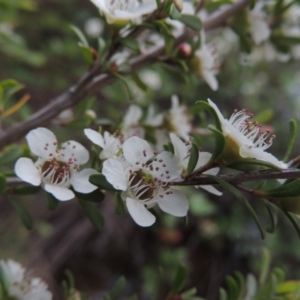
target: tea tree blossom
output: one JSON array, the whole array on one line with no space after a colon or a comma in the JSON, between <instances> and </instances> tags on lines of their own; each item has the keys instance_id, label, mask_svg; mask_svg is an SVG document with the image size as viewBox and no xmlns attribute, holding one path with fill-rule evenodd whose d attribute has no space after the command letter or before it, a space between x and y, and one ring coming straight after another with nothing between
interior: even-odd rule
<instances>
[{"instance_id":1,"label":"tea tree blossom","mask_svg":"<svg viewBox=\"0 0 300 300\"><path fill-rule=\"evenodd\" d=\"M70 189L71 185L75 191L82 193L89 193L98 188L89 182L89 176L98 172L90 168L80 170L79 166L86 163L89 159L89 153L81 144L75 141L68 141L64 143L59 147L55 135L49 130L45 128L38 128L30 131L26 137L31 152L39 158L35 163L30 158L21 158L16 162L15 169L15 174L24 181L36 186L42 184L45 190L53 195L57 199L62 201L69 200L75 197L74 192Z\"/></svg>"},{"instance_id":2,"label":"tea tree blossom","mask_svg":"<svg viewBox=\"0 0 300 300\"><path fill-rule=\"evenodd\" d=\"M47 285L39 278L30 278L25 271L25 269L18 263L12 260L6 260L8 261L0 260L0 267L1 271L0 273L4 278L5 286L4 295L4 299L29 300L37 299L40 300L52 300L52 294L48 290Z\"/></svg>"},{"instance_id":3,"label":"tea tree blossom","mask_svg":"<svg viewBox=\"0 0 300 300\"><path fill-rule=\"evenodd\" d=\"M108 181L117 189L122 190L121 197L126 203L127 208L130 214L136 223L141 226L151 226L155 221L155 216L148 210L157 204L163 211L178 217L182 217L186 215L188 210L188 201L182 192L172 189L168 185L168 183L177 179L181 173L181 168L177 160L171 152L165 151L159 154L155 155L150 146L146 141L138 137L132 137L124 142L123 149L124 160L118 159L109 159L104 162L102 171Z\"/></svg>"},{"instance_id":4,"label":"tea tree blossom","mask_svg":"<svg viewBox=\"0 0 300 300\"><path fill-rule=\"evenodd\" d=\"M135 105L130 105L123 119L122 130L123 131L121 131L123 135L125 140L130 137L134 136L138 136L142 138L143 138L145 133L144 129L140 126L142 115L143 113L141 108L139 106Z\"/></svg>"},{"instance_id":5,"label":"tea tree blossom","mask_svg":"<svg viewBox=\"0 0 300 300\"><path fill-rule=\"evenodd\" d=\"M281 168L285 168L287 166L282 162L280 161L271 154L264 151L270 147L275 136L270 134L268 131L263 131L260 125L253 121L250 121L253 115L246 110L235 111L229 120L225 119L216 105L212 101L208 99L209 105L213 108L217 115L221 124L222 130L226 143L222 156L225 160L231 161L252 158L270 163Z\"/></svg>"},{"instance_id":6,"label":"tea tree blossom","mask_svg":"<svg viewBox=\"0 0 300 300\"><path fill-rule=\"evenodd\" d=\"M171 142L173 143L175 157L177 157L181 165L182 171L182 181L184 177L185 177L190 157L190 151L191 145L189 141L185 143L174 134L172 132L170 135ZM198 161L195 167L195 171L196 170L208 163L212 155L212 154L209 153L200 151L199 154ZM219 196L223 194L220 192L212 186L210 185L202 185L200 186L196 186L197 188L201 188L211 193ZM212 168L208 170L201 174L217 175L219 171L219 168Z\"/></svg>"},{"instance_id":7,"label":"tea tree blossom","mask_svg":"<svg viewBox=\"0 0 300 300\"><path fill-rule=\"evenodd\" d=\"M110 158L117 157L120 152L120 149L122 145L122 141L120 136L111 135L109 132L105 131L103 135L96 131L91 129L85 129L84 132L87 137L95 144L101 147L103 149L102 150L99 155L100 159L104 160Z\"/></svg>"},{"instance_id":8,"label":"tea tree blossom","mask_svg":"<svg viewBox=\"0 0 300 300\"><path fill-rule=\"evenodd\" d=\"M155 10L156 6L156 1L141 2L134 0L91 0L98 8L101 14L103 14L108 24L110 24L118 27L122 27L126 25L129 21L135 22L139 21L142 16L150 13Z\"/></svg>"}]
</instances>

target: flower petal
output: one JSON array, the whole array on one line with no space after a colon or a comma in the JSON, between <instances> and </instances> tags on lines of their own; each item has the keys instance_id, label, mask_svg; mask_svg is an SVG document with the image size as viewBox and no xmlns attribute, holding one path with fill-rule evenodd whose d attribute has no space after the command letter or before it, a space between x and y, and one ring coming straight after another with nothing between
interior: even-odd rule
<instances>
[{"instance_id":1,"label":"flower petal","mask_svg":"<svg viewBox=\"0 0 300 300\"><path fill-rule=\"evenodd\" d=\"M178 217L182 217L187 215L187 212L189 208L189 203L186 197L182 192L175 190L171 189L170 191L169 189L170 194L164 194L162 199L161 197L159 201L158 200L158 204L161 210L165 212Z\"/></svg>"},{"instance_id":2,"label":"flower petal","mask_svg":"<svg viewBox=\"0 0 300 300\"><path fill-rule=\"evenodd\" d=\"M29 183L35 186L39 186L41 183L41 175L39 171L36 167L32 160L28 158L19 158L15 165L15 171L16 175L24 181Z\"/></svg>"},{"instance_id":3,"label":"flower petal","mask_svg":"<svg viewBox=\"0 0 300 300\"><path fill-rule=\"evenodd\" d=\"M198 186L194 186L197 188L201 188L215 195L220 196L222 195L222 192L219 191L214 187L210 185L200 185Z\"/></svg>"},{"instance_id":4,"label":"flower petal","mask_svg":"<svg viewBox=\"0 0 300 300\"><path fill-rule=\"evenodd\" d=\"M195 168L195 170L203 166L207 163L208 163L212 155L211 153L207 152L199 152L199 155L197 164Z\"/></svg>"},{"instance_id":5,"label":"flower petal","mask_svg":"<svg viewBox=\"0 0 300 300\"><path fill-rule=\"evenodd\" d=\"M144 140L138 137L134 136L125 141L123 145L123 153L125 158L131 165L136 166L141 166L141 164L146 163L149 159L153 157L154 154L149 144Z\"/></svg>"},{"instance_id":6,"label":"flower petal","mask_svg":"<svg viewBox=\"0 0 300 300\"><path fill-rule=\"evenodd\" d=\"M184 142L176 135L174 133L170 133L170 138L174 148L174 154L179 158L182 163L184 160L188 155L188 149Z\"/></svg>"},{"instance_id":7,"label":"flower petal","mask_svg":"<svg viewBox=\"0 0 300 300\"><path fill-rule=\"evenodd\" d=\"M93 174L97 174L98 172L95 170L90 168L86 168L77 173L75 173L71 179L71 184L76 191L82 193L90 193L98 188L98 187L94 185L89 182L89 176Z\"/></svg>"},{"instance_id":8,"label":"flower petal","mask_svg":"<svg viewBox=\"0 0 300 300\"><path fill-rule=\"evenodd\" d=\"M143 227L147 227L152 225L155 221L155 216L150 212L148 210L141 202L128 197L127 199L126 197L126 205L129 212L131 216L137 224Z\"/></svg>"},{"instance_id":9,"label":"flower petal","mask_svg":"<svg viewBox=\"0 0 300 300\"><path fill-rule=\"evenodd\" d=\"M103 167L102 172L108 182L113 185L114 188L120 190L125 191L129 185L128 180L128 179L125 172L123 163L120 160L111 158L109 159L108 159L103 163Z\"/></svg>"},{"instance_id":10,"label":"flower petal","mask_svg":"<svg viewBox=\"0 0 300 300\"><path fill-rule=\"evenodd\" d=\"M45 128L40 127L34 130L32 130L27 134L26 138L31 152L37 156L44 157L48 157L50 153L51 154L55 153L55 152L57 148L57 140L53 132Z\"/></svg>"},{"instance_id":11,"label":"flower petal","mask_svg":"<svg viewBox=\"0 0 300 300\"><path fill-rule=\"evenodd\" d=\"M84 129L84 133L87 137L89 139L95 144L100 146L100 147L104 148L104 140L102 135L98 132L94 130L90 129Z\"/></svg>"},{"instance_id":12,"label":"flower petal","mask_svg":"<svg viewBox=\"0 0 300 300\"><path fill-rule=\"evenodd\" d=\"M80 143L71 140L66 142L62 144L61 148L59 151L59 155L61 160L66 162L70 162L70 161L77 165L81 165L86 163L89 159L89 153L85 147L83 147Z\"/></svg>"},{"instance_id":13,"label":"flower petal","mask_svg":"<svg viewBox=\"0 0 300 300\"><path fill-rule=\"evenodd\" d=\"M218 108L216 104L209 99L207 100L209 104L215 111L218 116L219 120L223 126L225 120L222 114Z\"/></svg>"},{"instance_id":14,"label":"flower petal","mask_svg":"<svg viewBox=\"0 0 300 300\"><path fill-rule=\"evenodd\" d=\"M75 196L73 192L69 189L64 187L62 187L55 185L46 184L44 188L45 188L45 190L53 195L57 200L64 201L73 199Z\"/></svg>"}]
</instances>

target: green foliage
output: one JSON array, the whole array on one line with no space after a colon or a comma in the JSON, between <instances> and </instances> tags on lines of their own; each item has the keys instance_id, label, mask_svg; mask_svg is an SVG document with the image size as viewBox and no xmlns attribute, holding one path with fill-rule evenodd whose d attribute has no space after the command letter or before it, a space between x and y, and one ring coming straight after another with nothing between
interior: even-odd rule
<instances>
[{"instance_id":1,"label":"green foliage","mask_svg":"<svg viewBox=\"0 0 300 300\"><path fill-rule=\"evenodd\" d=\"M194 170L197 164L199 156L199 151L198 146L194 143L192 141L191 145L191 149L190 156L187 168L187 173L188 175L192 173Z\"/></svg>"}]
</instances>

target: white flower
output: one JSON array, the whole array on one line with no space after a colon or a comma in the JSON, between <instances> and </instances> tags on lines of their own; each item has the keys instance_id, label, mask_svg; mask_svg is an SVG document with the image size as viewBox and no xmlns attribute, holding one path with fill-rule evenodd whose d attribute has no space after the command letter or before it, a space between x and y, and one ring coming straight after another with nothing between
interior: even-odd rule
<instances>
[{"instance_id":1,"label":"white flower","mask_svg":"<svg viewBox=\"0 0 300 300\"><path fill-rule=\"evenodd\" d=\"M89 158L89 153L82 145L75 141L64 142L59 149L55 135L49 130L45 128L38 128L29 132L26 137L31 152L39 158L34 164L30 158L21 158L16 162L15 169L15 174L24 181L36 186L42 184L45 190L53 195L57 199L62 201L69 200L75 197L74 193L70 188L71 185L77 192L84 193L89 193L98 188L89 182L89 176L98 172L89 168L80 171L79 166L86 163Z\"/></svg>"},{"instance_id":2,"label":"white flower","mask_svg":"<svg viewBox=\"0 0 300 300\"><path fill-rule=\"evenodd\" d=\"M96 38L100 36L104 29L104 26L103 21L102 21L98 18L91 18L87 20L84 25L86 33L90 36L94 38Z\"/></svg>"},{"instance_id":3,"label":"white flower","mask_svg":"<svg viewBox=\"0 0 300 300\"><path fill-rule=\"evenodd\" d=\"M264 151L270 147L275 136L270 134L268 131L262 131L261 126L254 122L249 120L253 115L246 110L237 111L231 116L229 120L225 119L217 107L212 101L208 99L208 103L215 111L218 117L222 127L222 131L226 141L225 151L227 156L227 158L235 160L242 159L248 159L252 158L270 163L281 168L286 168L286 164L280 161L271 154Z\"/></svg>"},{"instance_id":4,"label":"white flower","mask_svg":"<svg viewBox=\"0 0 300 300\"><path fill-rule=\"evenodd\" d=\"M175 180L181 175L181 168L177 160L172 153L165 151L157 155L154 154L149 144L138 137L132 137L124 142L123 149L124 161L117 159L109 159L104 162L102 171L108 181L117 189L123 191L121 195L126 204L128 211L136 223L141 226L151 226L155 221L155 217L148 209L153 207L156 203L163 211L176 216L181 217L186 215L188 210L188 202L184 194L179 191L169 188L167 183Z\"/></svg>"},{"instance_id":5,"label":"white flower","mask_svg":"<svg viewBox=\"0 0 300 300\"><path fill-rule=\"evenodd\" d=\"M142 110L139 106L135 105L130 105L130 106L124 117L122 127L122 133L124 137L124 141L130 137L135 136L144 137L145 132L144 131L140 124L140 121L142 117Z\"/></svg>"},{"instance_id":6,"label":"white flower","mask_svg":"<svg viewBox=\"0 0 300 300\"><path fill-rule=\"evenodd\" d=\"M106 131L105 131L103 136L98 132L94 130L90 129L85 129L84 132L87 137L95 144L101 147L103 149L102 150L99 155L100 159L105 160L105 159L117 157L119 153L122 146L122 142L120 138L113 135L112 135Z\"/></svg>"},{"instance_id":7,"label":"white flower","mask_svg":"<svg viewBox=\"0 0 300 300\"><path fill-rule=\"evenodd\" d=\"M149 106L147 113L147 115L145 119L144 124L147 125L154 127L158 127L162 125L164 116L162 115L164 114L159 114L155 113L154 107L153 106Z\"/></svg>"},{"instance_id":8,"label":"white flower","mask_svg":"<svg viewBox=\"0 0 300 300\"><path fill-rule=\"evenodd\" d=\"M151 0L143 3L136 0L91 0L99 9L101 13L105 16L107 23L121 27L125 26L129 21L135 22L139 21L142 16L150 13L156 9L156 2Z\"/></svg>"},{"instance_id":9,"label":"white flower","mask_svg":"<svg viewBox=\"0 0 300 300\"><path fill-rule=\"evenodd\" d=\"M219 69L219 64L216 56L216 52L214 47L208 46L205 42L205 38L204 31L202 31L201 36L201 48L196 51L194 56L191 60L192 66L193 69L194 67L197 74L197 75L201 76L210 87L212 90L216 91L218 88L218 82L216 78L216 74L218 73Z\"/></svg>"},{"instance_id":10,"label":"white flower","mask_svg":"<svg viewBox=\"0 0 300 300\"><path fill-rule=\"evenodd\" d=\"M249 17L248 17L250 25L250 33L253 39L255 44L258 45L265 41L270 37L271 31L268 23L266 19L266 15L264 11L263 12L263 7L264 3L262 2L258 2L253 9L249 11Z\"/></svg>"},{"instance_id":11,"label":"white flower","mask_svg":"<svg viewBox=\"0 0 300 300\"><path fill-rule=\"evenodd\" d=\"M174 148L174 153L176 158L177 157L181 164L183 177L185 177L184 174L187 170L188 165L190 157L190 151L191 145L189 141L185 143L175 135L176 134L171 133L170 138ZM199 155L197 163L195 167L195 171L196 170L208 163L212 155L210 153L206 152L199 152ZM200 186L194 186L198 188L202 188L205 190L211 193L219 196L223 194L220 192L212 186L210 185L202 185ZM219 168L212 168L202 173L203 174L213 175L217 175L219 171Z\"/></svg>"},{"instance_id":12,"label":"white flower","mask_svg":"<svg viewBox=\"0 0 300 300\"><path fill-rule=\"evenodd\" d=\"M178 97L174 94L171 99L172 105L168 115L169 131L175 133L185 140L189 139L189 134L191 131L192 127L187 114L186 110L186 106L180 106Z\"/></svg>"},{"instance_id":13,"label":"white flower","mask_svg":"<svg viewBox=\"0 0 300 300\"><path fill-rule=\"evenodd\" d=\"M5 278L5 282L7 282L7 293L10 300L12 296L12 299L21 300L34 300L32 299L41 300L52 300L52 294L47 290L47 286L41 279L37 278L28 278L25 273L25 269L18 263L12 260L5 261L1 260L0 263L0 267L2 271Z\"/></svg>"}]
</instances>

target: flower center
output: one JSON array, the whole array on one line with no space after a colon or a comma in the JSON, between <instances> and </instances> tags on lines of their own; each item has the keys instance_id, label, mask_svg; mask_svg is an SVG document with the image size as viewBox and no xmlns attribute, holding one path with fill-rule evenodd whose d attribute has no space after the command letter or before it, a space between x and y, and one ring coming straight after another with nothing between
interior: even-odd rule
<instances>
[{"instance_id":1,"label":"flower center","mask_svg":"<svg viewBox=\"0 0 300 300\"><path fill-rule=\"evenodd\" d=\"M140 200L147 201L153 199L153 195L155 188L156 188L154 183L153 178L150 174L144 174L140 169L139 171L131 172L129 181L130 183L130 190L134 197Z\"/></svg>"},{"instance_id":2,"label":"flower center","mask_svg":"<svg viewBox=\"0 0 300 300\"><path fill-rule=\"evenodd\" d=\"M57 161L56 159L52 159L54 160L44 162L44 163L41 168L43 178L45 182L50 184L61 185L69 183L71 174L70 171L70 166L67 164L63 162Z\"/></svg>"}]
</instances>

